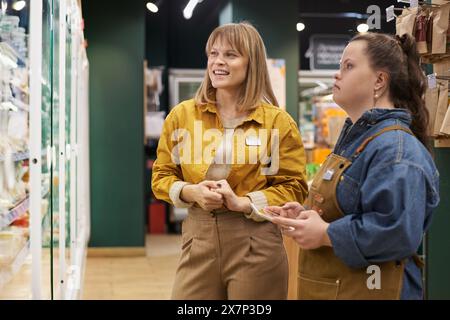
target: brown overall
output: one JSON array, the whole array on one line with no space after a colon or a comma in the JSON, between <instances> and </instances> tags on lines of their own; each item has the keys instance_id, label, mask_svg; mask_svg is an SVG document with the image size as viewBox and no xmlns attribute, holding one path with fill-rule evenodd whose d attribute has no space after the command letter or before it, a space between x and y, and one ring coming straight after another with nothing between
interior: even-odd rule
<instances>
[{"instance_id":1,"label":"brown overall","mask_svg":"<svg viewBox=\"0 0 450 320\"><path fill-rule=\"evenodd\" d=\"M298 292L298 299L400 299L405 261L393 261L377 264L381 271L381 289L368 289L367 281L371 274L365 269L353 269L344 264L333 252L333 248L324 246L313 250L300 250L299 257ZM343 217L344 215L337 201L336 192L338 182L344 179L343 172L353 163L348 159L332 153L327 159L313 180L308 199L305 203L306 206L318 212L326 222L330 223ZM385 132L395 130L401 130L413 135L409 129L397 125L387 127L365 140L356 151L355 156L359 155L370 141Z\"/></svg>"}]
</instances>

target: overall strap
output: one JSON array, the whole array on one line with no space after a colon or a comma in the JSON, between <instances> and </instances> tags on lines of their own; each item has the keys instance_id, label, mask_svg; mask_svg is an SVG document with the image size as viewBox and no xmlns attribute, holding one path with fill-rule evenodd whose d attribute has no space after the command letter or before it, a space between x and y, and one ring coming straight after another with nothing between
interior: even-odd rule
<instances>
[{"instance_id":1,"label":"overall strap","mask_svg":"<svg viewBox=\"0 0 450 320\"><path fill-rule=\"evenodd\" d=\"M371 141L380 135L386 132L391 131L400 130L405 132L414 136L413 132L408 128L405 127L401 125L393 125L384 128L379 131L375 134L369 137L363 141L361 145L357 148L355 154L352 156L354 157L358 156L366 147Z\"/></svg>"}]
</instances>

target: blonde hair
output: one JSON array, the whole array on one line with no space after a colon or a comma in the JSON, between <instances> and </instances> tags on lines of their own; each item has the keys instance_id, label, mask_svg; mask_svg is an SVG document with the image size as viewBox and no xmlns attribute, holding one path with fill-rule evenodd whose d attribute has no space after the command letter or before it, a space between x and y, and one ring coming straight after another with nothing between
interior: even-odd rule
<instances>
[{"instance_id":1,"label":"blonde hair","mask_svg":"<svg viewBox=\"0 0 450 320\"><path fill-rule=\"evenodd\" d=\"M208 56L216 40L227 41L231 47L249 60L246 78L242 88L238 102L238 107L242 110L247 110L255 108L263 102L269 103L275 106L279 106L274 94L269 77L266 59L266 50L262 38L256 29L249 22L242 22L240 23L232 23L223 25L216 28L210 35L205 48L207 56ZM194 98L197 105L212 104L216 104L216 90L212 85L211 80L208 74L208 70L206 70L204 78Z\"/></svg>"}]
</instances>

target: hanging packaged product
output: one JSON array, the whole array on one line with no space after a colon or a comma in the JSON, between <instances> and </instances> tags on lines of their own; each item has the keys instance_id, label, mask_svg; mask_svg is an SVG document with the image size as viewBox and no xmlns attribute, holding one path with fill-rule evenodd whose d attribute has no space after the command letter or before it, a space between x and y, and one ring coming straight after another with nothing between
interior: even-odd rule
<instances>
[{"instance_id":1,"label":"hanging packaged product","mask_svg":"<svg viewBox=\"0 0 450 320\"><path fill-rule=\"evenodd\" d=\"M447 50L447 35L449 23L450 3L446 3L432 9L434 13L433 18L433 28L432 49L432 54L445 54Z\"/></svg>"},{"instance_id":2,"label":"hanging packaged product","mask_svg":"<svg viewBox=\"0 0 450 320\"><path fill-rule=\"evenodd\" d=\"M434 133L434 126L436 117L436 113L438 104L439 92L438 86L436 86L432 88L428 87L425 94L425 105L428 111L429 115L429 127L428 131L433 137Z\"/></svg>"},{"instance_id":3,"label":"hanging packaged product","mask_svg":"<svg viewBox=\"0 0 450 320\"><path fill-rule=\"evenodd\" d=\"M426 26L427 30L426 33L427 51L428 54L431 54L432 50L432 46L433 30L434 12L431 10L429 10L428 13L427 23Z\"/></svg>"},{"instance_id":4,"label":"hanging packaged product","mask_svg":"<svg viewBox=\"0 0 450 320\"><path fill-rule=\"evenodd\" d=\"M449 2L449 0L432 0L431 3L431 4L438 5L444 4Z\"/></svg>"},{"instance_id":5,"label":"hanging packaged product","mask_svg":"<svg viewBox=\"0 0 450 320\"><path fill-rule=\"evenodd\" d=\"M7 130L8 135L16 145L16 150L26 145L26 141L28 134L28 114L25 112L18 111L16 112L10 112L9 115Z\"/></svg>"},{"instance_id":6,"label":"hanging packaged product","mask_svg":"<svg viewBox=\"0 0 450 320\"><path fill-rule=\"evenodd\" d=\"M400 36L404 34L408 34L414 37L415 33L416 19L416 17L418 13L418 8L416 7L414 8L407 8L403 10L401 15L397 17L396 22L396 35Z\"/></svg>"},{"instance_id":7,"label":"hanging packaged product","mask_svg":"<svg viewBox=\"0 0 450 320\"><path fill-rule=\"evenodd\" d=\"M430 18L431 18L428 10L423 10L417 15L416 20L415 37L418 51L420 54L424 54L428 53L427 36L428 23Z\"/></svg>"},{"instance_id":8,"label":"hanging packaged product","mask_svg":"<svg viewBox=\"0 0 450 320\"><path fill-rule=\"evenodd\" d=\"M14 188L15 182L15 169L12 149L10 145L7 145L4 152L3 161L3 170L4 168L6 186L9 192L10 190Z\"/></svg>"},{"instance_id":9,"label":"hanging packaged product","mask_svg":"<svg viewBox=\"0 0 450 320\"><path fill-rule=\"evenodd\" d=\"M438 96L438 103L436 113L434 126L434 130L433 134L436 136L439 136L444 119L447 112L448 106L448 80L437 80Z\"/></svg>"},{"instance_id":10,"label":"hanging packaged product","mask_svg":"<svg viewBox=\"0 0 450 320\"><path fill-rule=\"evenodd\" d=\"M450 135L450 108L448 107L447 106L447 111L443 121L443 123L440 130L440 133L444 135Z\"/></svg>"}]
</instances>

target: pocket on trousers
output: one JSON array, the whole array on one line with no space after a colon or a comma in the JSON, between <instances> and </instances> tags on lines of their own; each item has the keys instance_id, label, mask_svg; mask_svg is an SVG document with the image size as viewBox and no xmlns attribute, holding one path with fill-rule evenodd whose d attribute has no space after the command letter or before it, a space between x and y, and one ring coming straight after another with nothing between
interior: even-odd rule
<instances>
[{"instance_id":1,"label":"pocket on trousers","mask_svg":"<svg viewBox=\"0 0 450 320\"><path fill-rule=\"evenodd\" d=\"M182 243L181 250L181 254L179 262L179 267L186 265L190 260L191 252L193 244L193 242L195 242L193 237L187 238L186 236L186 240L182 239L184 240Z\"/></svg>"},{"instance_id":2,"label":"pocket on trousers","mask_svg":"<svg viewBox=\"0 0 450 320\"><path fill-rule=\"evenodd\" d=\"M181 249L183 253L186 249L190 249L191 246L194 239L194 236L191 231L192 227L188 224L189 222L188 220L189 216L188 218L184 219L182 223L181 248Z\"/></svg>"},{"instance_id":3,"label":"pocket on trousers","mask_svg":"<svg viewBox=\"0 0 450 320\"><path fill-rule=\"evenodd\" d=\"M183 242L181 250L187 249L186 248L191 246L193 241L193 238L188 239L184 244Z\"/></svg>"},{"instance_id":4,"label":"pocket on trousers","mask_svg":"<svg viewBox=\"0 0 450 320\"><path fill-rule=\"evenodd\" d=\"M338 296L340 284L340 281L335 279L321 278L303 274L299 274L298 279L298 299L303 300L336 300Z\"/></svg>"},{"instance_id":5,"label":"pocket on trousers","mask_svg":"<svg viewBox=\"0 0 450 320\"><path fill-rule=\"evenodd\" d=\"M274 265L278 265L280 262L286 255L283 243L281 236L278 236L274 234L267 234L263 237L259 236L249 236L249 247L245 257L248 260L254 265L258 265L261 270L267 269L270 270Z\"/></svg>"}]
</instances>

